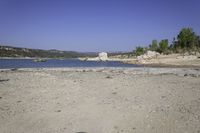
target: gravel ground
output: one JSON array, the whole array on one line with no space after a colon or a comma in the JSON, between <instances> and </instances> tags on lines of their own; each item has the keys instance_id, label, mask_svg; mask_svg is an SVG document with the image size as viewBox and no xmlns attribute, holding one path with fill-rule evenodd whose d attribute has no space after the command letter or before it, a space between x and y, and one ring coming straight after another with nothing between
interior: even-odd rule
<instances>
[{"instance_id":1,"label":"gravel ground","mask_svg":"<svg viewBox=\"0 0 200 133\"><path fill-rule=\"evenodd\" d=\"M68 68L52 69L33 69L3 70L0 71L0 132L3 133L87 133L173 133L200 133L200 70L196 69L148 68L122 69L106 68L90 68L86 69L82 68L72 69Z\"/></svg>"}]
</instances>

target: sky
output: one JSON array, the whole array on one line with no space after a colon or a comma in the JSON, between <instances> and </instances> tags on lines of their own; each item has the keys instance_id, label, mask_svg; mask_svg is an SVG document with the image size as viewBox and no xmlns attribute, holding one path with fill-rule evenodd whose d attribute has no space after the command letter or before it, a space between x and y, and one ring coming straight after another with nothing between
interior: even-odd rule
<instances>
[{"instance_id":1,"label":"sky","mask_svg":"<svg viewBox=\"0 0 200 133\"><path fill-rule=\"evenodd\" d=\"M148 46L153 39L161 40L162 39L167 39L172 40L179 32L184 27L192 27L196 33L200 36L200 0L0 0L0 44L12 46L32 48L43 49L54 49L70 51L93 52L108 51L106 52L123 51L131 51L138 46Z\"/></svg>"}]
</instances>

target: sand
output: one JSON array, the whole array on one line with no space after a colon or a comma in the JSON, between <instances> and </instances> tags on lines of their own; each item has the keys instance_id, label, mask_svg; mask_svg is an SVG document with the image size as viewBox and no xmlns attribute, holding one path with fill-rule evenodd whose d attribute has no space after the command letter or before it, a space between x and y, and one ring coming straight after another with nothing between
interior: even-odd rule
<instances>
[{"instance_id":1,"label":"sand","mask_svg":"<svg viewBox=\"0 0 200 133\"><path fill-rule=\"evenodd\" d=\"M107 68L87 68L89 69L79 68L76 69L64 68L57 69L36 69L6 70L1 70L0 75L0 133L76 133L80 132L91 133L200 133L200 69L164 68L139 68L131 69L125 68L121 69Z\"/></svg>"}]
</instances>

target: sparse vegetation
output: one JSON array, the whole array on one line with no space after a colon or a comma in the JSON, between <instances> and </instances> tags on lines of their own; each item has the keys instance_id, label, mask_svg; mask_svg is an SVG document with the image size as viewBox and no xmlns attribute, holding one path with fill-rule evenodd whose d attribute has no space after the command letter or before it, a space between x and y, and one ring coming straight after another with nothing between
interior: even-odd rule
<instances>
[{"instance_id":1,"label":"sparse vegetation","mask_svg":"<svg viewBox=\"0 0 200 133\"><path fill-rule=\"evenodd\" d=\"M187 52L189 53L193 53L200 52L200 36L199 36L194 32L192 28L182 28L176 38L175 36L171 44L169 46L169 42L168 39L164 39L159 42L159 44L157 40L153 40L151 46L150 44L148 48L139 47L138 46L134 52L134 55L137 56L141 55L142 54L147 50L155 51L161 53L165 54L174 53L183 53L183 54Z\"/></svg>"},{"instance_id":2,"label":"sparse vegetation","mask_svg":"<svg viewBox=\"0 0 200 133\"><path fill-rule=\"evenodd\" d=\"M159 44L158 52L166 54L168 51L168 39L164 39L166 40L161 40Z\"/></svg>"},{"instance_id":3,"label":"sparse vegetation","mask_svg":"<svg viewBox=\"0 0 200 133\"><path fill-rule=\"evenodd\" d=\"M142 47L136 47L136 50L134 52L136 56L139 56L145 53L145 49Z\"/></svg>"},{"instance_id":4,"label":"sparse vegetation","mask_svg":"<svg viewBox=\"0 0 200 133\"><path fill-rule=\"evenodd\" d=\"M151 45L149 46L150 50L155 51L159 50L158 49L158 44L157 40L153 40Z\"/></svg>"}]
</instances>

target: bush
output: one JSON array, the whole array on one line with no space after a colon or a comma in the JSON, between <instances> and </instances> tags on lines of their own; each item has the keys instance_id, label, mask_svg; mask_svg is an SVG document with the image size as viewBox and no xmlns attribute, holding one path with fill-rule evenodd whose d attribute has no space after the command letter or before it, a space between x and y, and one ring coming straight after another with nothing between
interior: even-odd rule
<instances>
[{"instance_id":1,"label":"bush","mask_svg":"<svg viewBox=\"0 0 200 133\"><path fill-rule=\"evenodd\" d=\"M134 53L136 56L139 56L145 53L145 51L143 47L136 47L136 49Z\"/></svg>"}]
</instances>

